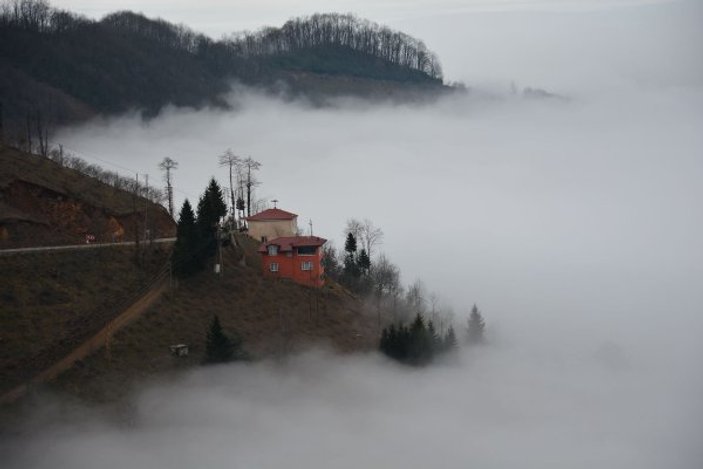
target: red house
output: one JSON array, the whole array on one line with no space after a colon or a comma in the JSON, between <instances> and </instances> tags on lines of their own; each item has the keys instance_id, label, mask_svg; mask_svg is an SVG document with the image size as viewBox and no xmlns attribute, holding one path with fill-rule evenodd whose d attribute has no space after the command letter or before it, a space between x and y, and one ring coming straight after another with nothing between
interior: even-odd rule
<instances>
[{"instance_id":1,"label":"red house","mask_svg":"<svg viewBox=\"0 0 703 469\"><path fill-rule=\"evenodd\" d=\"M324 270L321 262L322 258L322 246L326 243L326 239L314 236L292 236L290 237L279 237L261 244L258 250L262 257L264 275L275 278L287 278L304 285L316 287L324 286Z\"/></svg>"}]
</instances>

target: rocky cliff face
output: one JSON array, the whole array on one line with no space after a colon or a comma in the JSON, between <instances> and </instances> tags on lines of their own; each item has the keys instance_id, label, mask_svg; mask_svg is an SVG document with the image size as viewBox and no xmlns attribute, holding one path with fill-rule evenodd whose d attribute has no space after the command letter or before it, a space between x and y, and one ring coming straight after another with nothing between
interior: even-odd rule
<instances>
[{"instance_id":1,"label":"rocky cliff face","mask_svg":"<svg viewBox=\"0 0 703 469\"><path fill-rule=\"evenodd\" d=\"M43 158L10 148L0 148L0 249L18 247L44 246L85 243L88 235L96 242L115 242L134 240L136 236L143 240L147 236L155 238L175 236L175 224L165 208L123 190L117 189Z\"/></svg>"}]
</instances>

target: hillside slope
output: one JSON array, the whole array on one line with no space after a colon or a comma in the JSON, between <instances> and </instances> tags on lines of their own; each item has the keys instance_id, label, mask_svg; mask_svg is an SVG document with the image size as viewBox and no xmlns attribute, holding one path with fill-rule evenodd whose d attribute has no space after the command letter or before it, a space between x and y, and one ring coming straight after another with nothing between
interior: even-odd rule
<instances>
[{"instance_id":1,"label":"hillside slope","mask_svg":"<svg viewBox=\"0 0 703 469\"><path fill-rule=\"evenodd\" d=\"M380 80L382 89L388 89L391 82L397 91L409 87L416 92L429 89L444 90L439 62L422 42L404 34L349 15L325 14L291 20L279 28L266 28L253 34L236 35L217 41L180 26L127 11L113 13L96 22L58 9L47 8L45 2L27 0L28 12L0 11L0 111L4 120L5 138L19 144L27 140L27 133L72 123L100 114L116 114L135 109L143 111L146 116L154 116L167 104L192 107L228 105L222 98L234 81L261 88L279 90L282 82L288 92L318 96L331 90L336 94L353 94L364 97ZM305 76L326 77L327 88L319 90L299 80L289 80L290 72L305 72ZM344 77L366 82L364 86L346 89Z\"/></svg>"},{"instance_id":2,"label":"hillside slope","mask_svg":"<svg viewBox=\"0 0 703 469\"><path fill-rule=\"evenodd\" d=\"M2 275L0 286L0 378L0 394L29 379L61 358L106 324L124 308L128 306L164 267L170 255L170 248L156 245L148 249L140 249L140 257L136 257L135 248L118 246L102 249L39 253L0 256L0 271Z\"/></svg>"},{"instance_id":3,"label":"hillside slope","mask_svg":"<svg viewBox=\"0 0 703 469\"><path fill-rule=\"evenodd\" d=\"M93 234L98 242L133 240L136 232L143 238L145 213L148 209L147 221L151 236L157 238L174 236L175 224L164 207L122 189L118 189L47 159L0 144L0 249L33 246L44 246L85 243L85 234Z\"/></svg>"},{"instance_id":4,"label":"hillside slope","mask_svg":"<svg viewBox=\"0 0 703 469\"><path fill-rule=\"evenodd\" d=\"M313 346L320 346L343 352L366 350L375 347L378 333L373 315L366 314L361 302L338 285L330 284L320 289L307 288L288 281L267 279L260 273L260 263L256 249L258 242L243 235L239 240L240 247L225 248L223 273L218 276L208 269L187 280L182 280L141 317L115 334L110 342L109 352L104 349L92 355L47 385L50 391L92 401L115 401L126 395L134 385L143 384L144 379L163 378L178 370L201 365L204 355L206 333L214 315L218 315L226 333L241 337L246 351L255 359L284 356ZM190 353L187 357L173 357L168 346L181 343L189 345Z\"/></svg>"}]
</instances>

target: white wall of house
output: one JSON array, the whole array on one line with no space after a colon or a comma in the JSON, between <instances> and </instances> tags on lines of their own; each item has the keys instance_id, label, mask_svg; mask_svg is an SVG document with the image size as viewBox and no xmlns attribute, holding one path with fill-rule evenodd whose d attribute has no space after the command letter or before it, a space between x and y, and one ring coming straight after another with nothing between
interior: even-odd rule
<instances>
[{"instance_id":1,"label":"white wall of house","mask_svg":"<svg viewBox=\"0 0 703 469\"><path fill-rule=\"evenodd\" d=\"M251 237L260 241L261 241L264 236L268 241L283 236L297 236L297 217L291 220L272 220L250 221L248 222L249 226L248 232Z\"/></svg>"}]
</instances>

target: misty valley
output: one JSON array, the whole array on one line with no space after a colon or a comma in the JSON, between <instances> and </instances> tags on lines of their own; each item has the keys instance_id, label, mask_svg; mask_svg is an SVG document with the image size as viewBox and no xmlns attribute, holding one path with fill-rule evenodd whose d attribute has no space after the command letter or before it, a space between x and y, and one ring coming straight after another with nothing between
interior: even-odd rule
<instances>
[{"instance_id":1,"label":"misty valley","mask_svg":"<svg viewBox=\"0 0 703 469\"><path fill-rule=\"evenodd\" d=\"M697 0L555 0L400 2L327 1L235 3L2 0L0 4L0 459L3 468L476 468L693 469L703 466L702 316L703 240L703 64L698 49L703 37L703 7Z\"/></svg>"}]
</instances>

